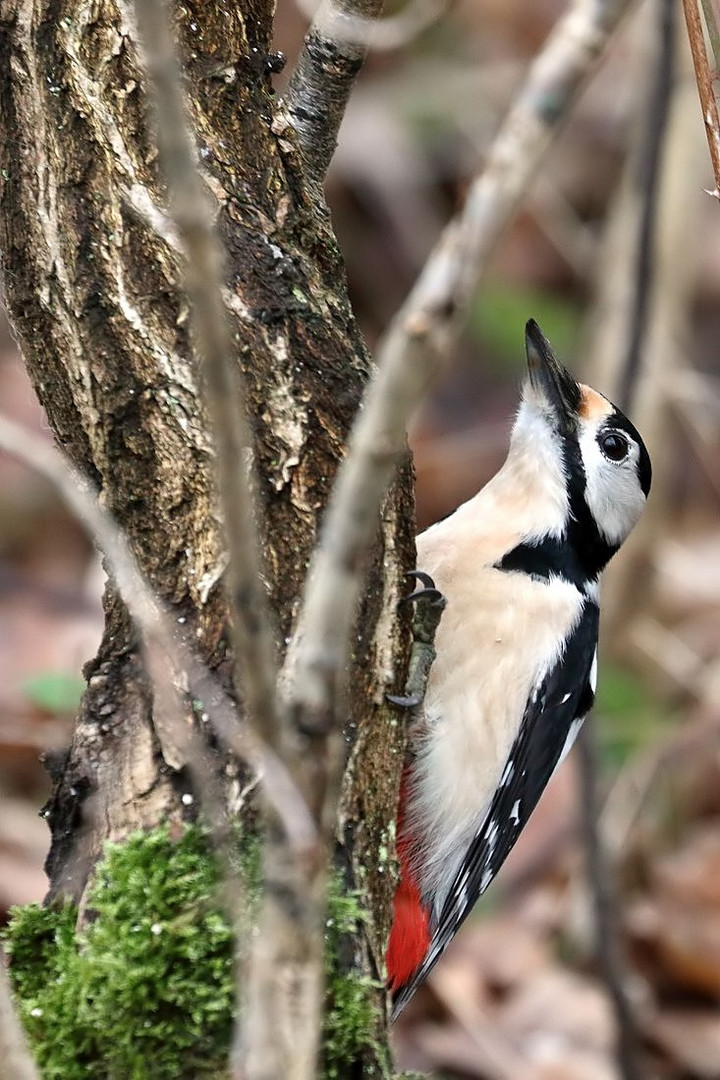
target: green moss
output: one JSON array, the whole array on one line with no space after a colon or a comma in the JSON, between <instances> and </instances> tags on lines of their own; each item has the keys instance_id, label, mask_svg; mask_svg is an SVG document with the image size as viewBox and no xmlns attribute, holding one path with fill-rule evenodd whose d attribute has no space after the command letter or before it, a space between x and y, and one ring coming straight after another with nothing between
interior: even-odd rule
<instances>
[{"instance_id":1,"label":"green moss","mask_svg":"<svg viewBox=\"0 0 720 1080\"><path fill-rule=\"evenodd\" d=\"M36 906L15 909L5 944L11 956L11 974L24 1022L44 1080L183 1080L226 1077L234 1007L233 936L218 896L220 875L204 832L194 825L175 838L167 828L132 835L123 845L109 845L88 896L88 918L82 931L76 931L77 909L71 905L55 909ZM323 1034L323 1073L327 1080L355 1075L389 1074L376 1005L378 984L350 970L364 916L356 894L347 894L339 875L333 875L328 903L326 962L329 1007ZM239 849L239 868L251 899L259 894L259 844L244 840ZM248 925L254 917L250 903Z\"/></svg>"},{"instance_id":2,"label":"green moss","mask_svg":"<svg viewBox=\"0 0 720 1080\"><path fill-rule=\"evenodd\" d=\"M359 974L343 962L343 955L357 940L367 916L360 903L359 894L347 891L341 876L335 873L330 880L326 926L326 977L328 1005L324 1023L322 1052L324 1080L341 1080L351 1075L353 1066L364 1075L390 1076L387 1050L379 1026L377 1003L379 984L368 976Z\"/></svg>"},{"instance_id":3,"label":"green moss","mask_svg":"<svg viewBox=\"0 0 720 1080\"><path fill-rule=\"evenodd\" d=\"M45 1080L83 1080L90 1077L106 1077L110 1080L164 1080L223 1075L232 1026L233 996L233 938L217 898L219 873L200 828L191 827L174 841L166 828L131 836L124 845L109 846L87 901L91 919L82 933L75 934L77 911L69 906L56 911L33 906L15 911L8 938L12 975L28 1033Z\"/></svg>"}]
</instances>

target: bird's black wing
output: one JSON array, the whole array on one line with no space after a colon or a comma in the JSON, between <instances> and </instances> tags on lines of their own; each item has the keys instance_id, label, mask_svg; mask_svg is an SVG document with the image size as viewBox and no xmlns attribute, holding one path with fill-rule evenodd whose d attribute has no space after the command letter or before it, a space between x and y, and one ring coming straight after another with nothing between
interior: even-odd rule
<instances>
[{"instance_id":1,"label":"bird's black wing","mask_svg":"<svg viewBox=\"0 0 720 1080\"><path fill-rule=\"evenodd\" d=\"M562 755L568 741L573 739L594 701L593 668L596 663L599 613L597 603L586 597L580 620L568 641L564 653L534 693L527 705L518 734L509 754L500 783L487 814L482 821L461 865L433 930L429 948L424 960L409 982L399 990L394 1000L393 1016L397 1016L440 957L479 898L496 875L528 820Z\"/></svg>"}]
</instances>

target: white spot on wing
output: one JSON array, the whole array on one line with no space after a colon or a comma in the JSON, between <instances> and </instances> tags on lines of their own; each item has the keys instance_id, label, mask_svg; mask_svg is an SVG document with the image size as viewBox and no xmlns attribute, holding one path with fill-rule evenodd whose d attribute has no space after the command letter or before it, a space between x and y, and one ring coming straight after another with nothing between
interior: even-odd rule
<instances>
[{"instance_id":1,"label":"white spot on wing","mask_svg":"<svg viewBox=\"0 0 720 1080\"><path fill-rule=\"evenodd\" d=\"M597 681L597 648L594 653L593 659L589 675L589 684L594 695L596 691Z\"/></svg>"},{"instance_id":2,"label":"white spot on wing","mask_svg":"<svg viewBox=\"0 0 720 1080\"><path fill-rule=\"evenodd\" d=\"M510 814L510 820L518 824L519 824L520 799L517 799L514 804Z\"/></svg>"},{"instance_id":3,"label":"white spot on wing","mask_svg":"<svg viewBox=\"0 0 720 1080\"><path fill-rule=\"evenodd\" d=\"M584 717L577 717L570 725L567 736L557 763L556 768L563 762L571 750L584 720Z\"/></svg>"},{"instance_id":4,"label":"white spot on wing","mask_svg":"<svg viewBox=\"0 0 720 1080\"><path fill-rule=\"evenodd\" d=\"M495 820L491 820L485 832L484 838L488 840L489 846L494 847L495 841L498 831L498 826Z\"/></svg>"},{"instance_id":5,"label":"white spot on wing","mask_svg":"<svg viewBox=\"0 0 720 1080\"><path fill-rule=\"evenodd\" d=\"M560 703L560 704L564 704L569 700L571 696L571 692L567 692L563 697Z\"/></svg>"},{"instance_id":6,"label":"white spot on wing","mask_svg":"<svg viewBox=\"0 0 720 1080\"><path fill-rule=\"evenodd\" d=\"M493 875L492 871L488 867L484 872L481 880L480 889L481 892L484 892L492 881Z\"/></svg>"},{"instance_id":7,"label":"white spot on wing","mask_svg":"<svg viewBox=\"0 0 720 1080\"><path fill-rule=\"evenodd\" d=\"M514 771L514 763L512 759L509 759L506 764L499 785L501 788L508 784L512 778Z\"/></svg>"}]
</instances>

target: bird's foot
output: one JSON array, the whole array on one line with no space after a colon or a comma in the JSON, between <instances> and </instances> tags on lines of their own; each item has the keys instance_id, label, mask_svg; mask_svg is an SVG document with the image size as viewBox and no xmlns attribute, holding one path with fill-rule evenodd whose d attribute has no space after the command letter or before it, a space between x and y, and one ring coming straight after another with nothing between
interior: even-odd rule
<instances>
[{"instance_id":1,"label":"bird's foot","mask_svg":"<svg viewBox=\"0 0 720 1080\"><path fill-rule=\"evenodd\" d=\"M430 603L439 603L441 600L443 608L445 604L445 599L440 591L436 588L435 583L432 577L424 571L415 570L407 573L405 578L415 579L420 583L422 587L413 591L401 599L400 603L403 604L420 601L424 601Z\"/></svg>"},{"instance_id":2,"label":"bird's foot","mask_svg":"<svg viewBox=\"0 0 720 1080\"><path fill-rule=\"evenodd\" d=\"M399 707L411 709L420 705L423 700L430 668L435 657L434 642L435 634L446 603L446 598L436 586L431 576L423 571L416 570L410 572L405 576L419 582L421 586L401 599L400 604L414 603L415 607L412 626L413 642L405 691L403 695L386 694L386 700Z\"/></svg>"}]
</instances>

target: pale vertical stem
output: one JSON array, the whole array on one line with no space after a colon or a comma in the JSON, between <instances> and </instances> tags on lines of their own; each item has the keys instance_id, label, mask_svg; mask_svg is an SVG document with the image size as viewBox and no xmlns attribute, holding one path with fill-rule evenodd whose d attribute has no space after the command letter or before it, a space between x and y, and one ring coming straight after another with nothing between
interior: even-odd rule
<instances>
[{"instance_id":1,"label":"pale vertical stem","mask_svg":"<svg viewBox=\"0 0 720 1080\"><path fill-rule=\"evenodd\" d=\"M0 1071L5 1080L39 1080L39 1075L26 1041L25 1034L15 1009L10 982L5 967L5 957L0 949Z\"/></svg>"},{"instance_id":2,"label":"pale vertical stem","mask_svg":"<svg viewBox=\"0 0 720 1080\"><path fill-rule=\"evenodd\" d=\"M713 72L710 71L702 21L696 0L683 0L683 6L703 117L715 181L715 195L720 191L720 120L717 101L713 86L713 78L717 71L720 57L716 52L713 57ZM709 25L713 28L709 35L711 44L718 34L715 11L713 7L705 13L710 15Z\"/></svg>"},{"instance_id":3,"label":"pale vertical stem","mask_svg":"<svg viewBox=\"0 0 720 1080\"><path fill-rule=\"evenodd\" d=\"M203 375L205 398L217 448L219 488L229 551L228 578L237 687L251 723L286 761L297 763L295 752L284 735L277 686L277 670L273 632L261 570L258 529L261 521L247 456L252 445L243 380L234 350L223 299L224 255L214 230L209 195L202 180L181 83L180 68L169 28L167 4L161 0L135 0L157 114L158 143L169 186L171 211L186 253L186 283L191 306L193 337ZM249 964L237 964L238 1014L233 1044L233 1067L249 1080L266 1080L281 1076L293 1080L309 1080L314 1076L321 1023L324 977L323 920L326 852L316 843L297 849L281 818L269 809L265 816L266 835L263 853L264 893L258 933L254 939Z\"/></svg>"},{"instance_id":4,"label":"pale vertical stem","mask_svg":"<svg viewBox=\"0 0 720 1080\"><path fill-rule=\"evenodd\" d=\"M636 149L631 152L613 212L600 271L595 331L590 342L592 381L631 415L646 441L653 463L653 488L643 519L609 572L603 589L602 624L605 635L621 649L633 636L634 619L628 617L647 589L650 549L664 515L665 448L668 417L663 381L679 363L696 267L696 246L686 242L701 204L696 178L701 156L700 133L691 116L693 88L689 78L689 65L675 62L678 56L685 58L672 31L671 0L660 0L648 14L657 15L658 41L651 63L655 73L650 91L644 95ZM625 1078L640 1076L637 1030L628 998L613 871L617 849L597 823L598 805L596 751L589 728L582 742L582 790L588 858L588 874L595 907L597 949L618 1024L618 1072ZM648 33L644 23L638 29L638 43L646 41Z\"/></svg>"},{"instance_id":5,"label":"pale vertical stem","mask_svg":"<svg viewBox=\"0 0 720 1080\"><path fill-rule=\"evenodd\" d=\"M191 305L192 330L217 454L218 481L229 553L228 582L237 683L249 718L268 743L277 748L280 742L280 724L276 688L277 661L267 595L262 580L258 537L259 511L254 498L248 454L252 445L244 387L223 298L224 254L214 228L210 194L202 180L181 83L181 70L169 28L169 7L163 0L137 0L136 7L145 68L150 80L157 117L157 140L170 194L171 212L185 251L186 284Z\"/></svg>"}]
</instances>

